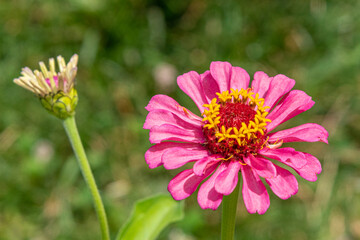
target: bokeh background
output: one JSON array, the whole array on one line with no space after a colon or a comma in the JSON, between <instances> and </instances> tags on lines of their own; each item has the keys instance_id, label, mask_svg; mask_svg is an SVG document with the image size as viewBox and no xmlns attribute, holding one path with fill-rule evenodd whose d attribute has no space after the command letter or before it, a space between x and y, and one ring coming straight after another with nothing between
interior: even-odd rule
<instances>
[{"instance_id":1,"label":"bokeh background","mask_svg":"<svg viewBox=\"0 0 360 240\"><path fill-rule=\"evenodd\" d=\"M316 103L312 109L291 120L285 127L291 127L307 122L316 122L326 127L330 134L329 145L322 143L296 143L290 145L320 158L323 170L317 182L307 182L299 177L299 193L285 201L270 193L271 206L265 215L248 215L240 195L237 213L236 239L360 239L360 106L359 102L360 82L360 0L251 1L206 1L128 0L124 1L82 0L47 1L33 0L1 0L0 6L0 230L0 239L99 239L100 233L92 203L60 121L46 112L31 93L13 84L12 80L19 76L22 67L38 68L38 62L61 54L67 60L76 52L80 57L77 85L80 100L77 110L78 127L105 202L113 236L129 215L134 201L166 190L168 181L181 170L166 171L162 168L149 170L144 160L144 154L149 146L148 131L141 129L146 116L145 106L154 94L167 94L198 114L195 105L176 85L176 76L191 70L204 72L214 60L228 61L247 70L251 76L259 69L271 75L282 73L296 80L295 88L306 91ZM194 195L185 201L186 213L184 220L170 225L158 238L174 240L220 239L220 211L201 210Z\"/></svg>"}]
</instances>

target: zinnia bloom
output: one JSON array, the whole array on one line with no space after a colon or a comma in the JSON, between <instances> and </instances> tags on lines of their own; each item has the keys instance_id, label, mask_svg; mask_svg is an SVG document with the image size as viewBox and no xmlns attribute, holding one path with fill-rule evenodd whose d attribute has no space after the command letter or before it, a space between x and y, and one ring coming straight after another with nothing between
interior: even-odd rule
<instances>
[{"instance_id":1,"label":"zinnia bloom","mask_svg":"<svg viewBox=\"0 0 360 240\"><path fill-rule=\"evenodd\" d=\"M41 71L37 70L32 71L29 67L22 68L21 77L14 79L14 83L36 94L40 99L43 106L52 114L59 118L64 119L75 114L75 109L78 101L77 92L74 87L77 70L78 55L74 54L67 65L62 55L57 57L59 72L56 72L55 61L52 57L49 60L49 71L43 61L39 63Z\"/></svg>"},{"instance_id":2,"label":"zinnia bloom","mask_svg":"<svg viewBox=\"0 0 360 240\"><path fill-rule=\"evenodd\" d=\"M198 202L202 209L217 209L221 203L223 196L231 194L238 183L239 171L243 179L242 192L245 205L249 213L265 214L270 204L269 195L261 178L263 178L273 192L282 199L286 199L298 192L298 182L292 173L277 164L287 165L295 170L300 176L309 181L316 181L318 175L321 171L321 165L317 158L307 153L297 151L289 147L280 148L284 142L312 142L321 141L327 143L328 132L321 126L314 123L308 123L289 129L273 132L275 128L284 122L309 109L315 104L305 92L298 90L291 90L296 82L282 74L270 77L263 72L256 72L249 89L250 77L246 71L239 67L232 67L230 63L224 62L212 62L209 70L202 74L192 71L177 77L178 86L195 102L203 117L197 116L168 96L162 95L157 95L152 98L146 108L149 112L144 125L144 129L150 129L150 142L154 144L145 154L146 161L151 169L162 165L167 169L176 169L190 162L194 162L192 168L182 171L171 180L168 186L169 191L175 200L181 200L191 196L201 183L198 193Z\"/></svg>"}]
</instances>

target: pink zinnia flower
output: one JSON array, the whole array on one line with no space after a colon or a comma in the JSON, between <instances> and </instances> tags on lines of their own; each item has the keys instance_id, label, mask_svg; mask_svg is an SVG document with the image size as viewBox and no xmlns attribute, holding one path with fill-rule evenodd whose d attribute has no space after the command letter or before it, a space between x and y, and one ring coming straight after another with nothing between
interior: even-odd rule
<instances>
[{"instance_id":1,"label":"pink zinnia flower","mask_svg":"<svg viewBox=\"0 0 360 240\"><path fill-rule=\"evenodd\" d=\"M224 195L230 195L238 183L238 175L240 171L243 180L242 193L245 205L249 213L265 214L270 204L269 195L261 179L263 178L275 194L282 199L286 199L298 192L298 183L293 173L275 164L279 162L293 168L300 176L309 181L316 181L318 175L321 171L321 164L314 156L288 147L281 148L282 143L291 142L312 142L321 141L327 143L328 132L321 126L314 123L309 123L285 130L271 132L278 126L284 122L309 109L315 104L305 92L298 90L291 90L296 82L282 74L270 77L263 72L256 72L250 88L249 84L250 78L247 72L239 67L232 67L228 62L211 62L210 70L200 75L193 71L184 74L178 77L177 82L180 88L195 102L201 113L201 118L180 105L173 99L164 95L157 95L152 98L146 108L149 112L144 125L144 129L150 129L150 142L154 144L145 154L146 161L151 169L162 165L167 169L176 169L190 162L194 162L192 168L182 171L171 180L168 186L169 191L175 200L181 200L188 197L201 185L198 192L198 201L201 208L205 209L209 208L214 210L218 208Z\"/></svg>"}]
</instances>

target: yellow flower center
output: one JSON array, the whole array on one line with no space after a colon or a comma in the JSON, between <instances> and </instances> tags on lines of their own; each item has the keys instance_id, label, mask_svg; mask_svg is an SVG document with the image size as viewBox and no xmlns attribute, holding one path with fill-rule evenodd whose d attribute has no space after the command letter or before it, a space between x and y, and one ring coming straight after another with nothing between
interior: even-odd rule
<instances>
[{"instance_id":1,"label":"yellow flower center","mask_svg":"<svg viewBox=\"0 0 360 240\"><path fill-rule=\"evenodd\" d=\"M267 119L268 111L266 110L270 107L264 106L264 98L259 98L259 94L252 93L251 89L244 89L238 90L231 89L230 94L228 90L221 93L216 93L217 98L213 98L211 103L202 105L206 108L203 113L203 123L204 121L203 132L207 139L207 143L205 144L212 153L218 153L223 155L225 160L235 157L240 158L245 155L251 153L256 153L257 150L262 148L266 141L266 124L272 120Z\"/></svg>"}]
</instances>

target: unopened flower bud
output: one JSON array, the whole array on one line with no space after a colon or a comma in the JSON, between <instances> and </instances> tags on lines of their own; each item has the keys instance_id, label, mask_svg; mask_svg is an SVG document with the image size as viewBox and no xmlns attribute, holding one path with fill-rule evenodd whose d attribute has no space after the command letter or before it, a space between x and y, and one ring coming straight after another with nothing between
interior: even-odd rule
<instances>
[{"instance_id":1,"label":"unopened flower bud","mask_svg":"<svg viewBox=\"0 0 360 240\"><path fill-rule=\"evenodd\" d=\"M52 114L61 119L65 119L74 115L78 100L77 92L74 86L75 78L77 70L78 55L73 55L68 64L66 64L64 58L60 56L57 57L59 72L57 73L55 69L55 61L53 58L49 59L49 71L43 62L39 63L41 71L35 70L33 71L27 67L23 68L21 72L22 76L13 80L16 84L29 90L36 94L39 98L44 108L48 110Z\"/></svg>"}]
</instances>

